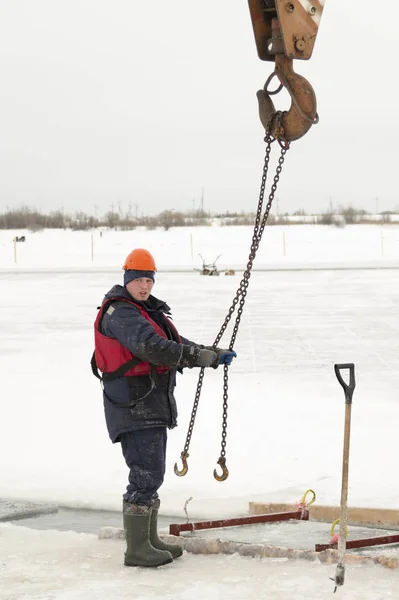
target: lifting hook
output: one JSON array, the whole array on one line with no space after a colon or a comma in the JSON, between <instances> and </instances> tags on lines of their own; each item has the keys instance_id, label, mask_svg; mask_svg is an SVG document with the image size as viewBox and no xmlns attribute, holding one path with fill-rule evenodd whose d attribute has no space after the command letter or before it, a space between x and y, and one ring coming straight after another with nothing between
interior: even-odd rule
<instances>
[{"instance_id":1,"label":"lifting hook","mask_svg":"<svg viewBox=\"0 0 399 600\"><path fill-rule=\"evenodd\" d=\"M215 468L213 473L214 477L217 481L224 481L228 478L229 474L229 472L226 466L226 461L225 457L221 456L220 456L217 462L217 464L221 466L222 471L222 475L219 475Z\"/></svg>"},{"instance_id":2,"label":"lifting hook","mask_svg":"<svg viewBox=\"0 0 399 600\"><path fill-rule=\"evenodd\" d=\"M175 463L174 468L174 472L176 475L181 477L187 474L188 470L188 468L187 459L189 455L188 452L187 452L183 450L181 453L181 457L182 463L183 466L181 470L178 469L178 467L177 463Z\"/></svg>"},{"instance_id":3,"label":"lifting hook","mask_svg":"<svg viewBox=\"0 0 399 600\"><path fill-rule=\"evenodd\" d=\"M310 83L302 76L293 71L293 59L278 53L275 58L275 70L268 78L263 89L257 92L260 119L266 131L270 131L273 137L286 142L290 142L298 139L305 135L312 125L317 123L319 119L317 113L317 103L315 93ZM277 94L284 86L291 98L291 106L289 110L284 112L276 111L271 96ZM274 77L279 78L280 84L276 91L269 91L268 86Z\"/></svg>"}]
</instances>

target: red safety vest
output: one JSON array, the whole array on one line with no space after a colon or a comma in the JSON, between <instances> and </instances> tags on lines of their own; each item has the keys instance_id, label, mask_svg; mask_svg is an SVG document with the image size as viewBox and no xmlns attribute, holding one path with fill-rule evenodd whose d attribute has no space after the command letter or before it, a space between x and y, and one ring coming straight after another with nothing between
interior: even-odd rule
<instances>
[{"instance_id":1,"label":"red safety vest","mask_svg":"<svg viewBox=\"0 0 399 600\"><path fill-rule=\"evenodd\" d=\"M152 326L158 335L168 340L166 333L154 320L152 320L147 312L141 305L122 297L114 297L106 300L101 306L94 324L95 334L95 350L92 361L92 365L93 373L98 377L93 367L93 358L95 361L95 365L104 375L108 375L108 379L113 379L112 374L129 363L133 361L134 365L125 372L121 372L120 376L137 376L148 375L154 370L158 373L164 373L170 370L170 366L151 365L150 363L142 361L136 357L116 339L104 335L99 331L99 327L102 317L112 302L119 301L123 301L136 307L139 311L142 317L146 319ZM177 340L181 343L181 338L172 322L165 317L170 328L175 332Z\"/></svg>"}]
</instances>

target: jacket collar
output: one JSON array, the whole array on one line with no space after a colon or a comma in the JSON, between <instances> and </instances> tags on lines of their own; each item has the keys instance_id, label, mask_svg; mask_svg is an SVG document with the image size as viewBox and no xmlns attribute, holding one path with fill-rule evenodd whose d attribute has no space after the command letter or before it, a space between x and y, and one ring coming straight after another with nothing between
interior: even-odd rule
<instances>
[{"instance_id":1,"label":"jacket collar","mask_svg":"<svg viewBox=\"0 0 399 600\"><path fill-rule=\"evenodd\" d=\"M114 297L125 298L128 300L132 301L141 306L146 310L153 311L158 311L162 312L166 314L170 314L171 310L167 303L159 299L152 295L149 296L148 300L144 302L134 299L124 286L119 285L115 285L105 296L104 300Z\"/></svg>"}]
</instances>

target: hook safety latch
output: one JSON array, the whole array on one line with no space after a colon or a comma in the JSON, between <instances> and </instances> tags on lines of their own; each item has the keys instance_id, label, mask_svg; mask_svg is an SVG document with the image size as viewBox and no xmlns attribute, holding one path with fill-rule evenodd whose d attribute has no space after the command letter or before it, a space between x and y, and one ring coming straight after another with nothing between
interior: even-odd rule
<instances>
[{"instance_id":1,"label":"hook safety latch","mask_svg":"<svg viewBox=\"0 0 399 600\"><path fill-rule=\"evenodd\" d=\"M189 456L188 452L182 450L181 455L182 465L183 465L181 470L179 470L177 463L175 463L174 468L174 472L176 475L181 477L186 475L188 471L188 467L187 460Z\"/></svg>"},{"instance_id":2,"label":"hook safety latch","mask_svg":"<svg viewBox=\"0 0 399 600\"><path fill-rule=\"evenodd\" d=\"M298 139L305 135L312 125L318 123L317 104L315 93L310 83L302 76L293 71L293 59L278 53L275 58L275 71L269 76L263 89L257 92L260 119L266 131L270 131L271 135L279 140L290 142ZM271 96L277 94L284 86L291 98L291 106L287 112L276 111ZM268 87L274 77L278 78L280 83L276 91L269 91Z\"/></svg>"},{"instance_id":3,"label":"hook safety latch","mask_svg":"<svg viewBox=\"0 0 399 600\"><path fill-rule=\"evenodd\" d=\"M222 476L217 473L216 469L214 469L213 475L216 480L222 482L220 481L225 481L228 477L229 476L229 472L226 466L226 458L222 456L220 456L217 462L217 464L221 467L222 471Z\"/></svg>"}]
</instances>

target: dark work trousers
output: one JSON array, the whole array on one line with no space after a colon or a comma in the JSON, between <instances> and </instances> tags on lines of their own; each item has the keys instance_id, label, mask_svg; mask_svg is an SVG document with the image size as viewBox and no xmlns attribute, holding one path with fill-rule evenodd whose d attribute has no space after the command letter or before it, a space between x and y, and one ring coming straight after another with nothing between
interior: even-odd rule
<instances>
[{"instance_id":1,"label":"dark work trousers","mask_svg":"<svg viewBox=\"0 0 399 600\"><path fill-rule=\"evenodd\" d=\"M133 431L122 434L120 438L122 450L126 463L130 471L129 476L129 482L126 493L123 495L125 501L135 504L151 505L152 501L158 498L158 490L161 486L164 480L165 468L167 433L166 427L157 427Z\"/></svg>"}]
</instances>

